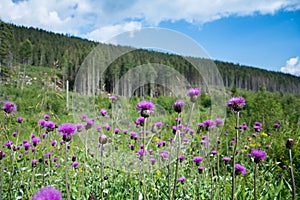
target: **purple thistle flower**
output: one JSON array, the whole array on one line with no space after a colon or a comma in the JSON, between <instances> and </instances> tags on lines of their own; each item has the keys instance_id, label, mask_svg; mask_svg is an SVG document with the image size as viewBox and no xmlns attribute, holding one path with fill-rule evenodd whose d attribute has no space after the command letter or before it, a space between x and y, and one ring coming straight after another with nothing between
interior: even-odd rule
<instances>
[{"instance_id":1,"label":"purple thistle flower","mask_svg":"<svg viewBox=\"0 0 300 200\"><path fill-rule=\"evenodd\" d=\"M74 168L78 167L79 163L75 161L72 165L73 168L74 166Z\"/></svg>"},{"instance_id":2,"label":"purple thistle flower","mask_svg":"<svg viewBox=\"0 0 300 200\"><path fill-rule=\"evenodd\" d=\"M138 117L136 121L135 122L136 125L139 126L137 125L143 126L144 124L145 118L143 117Z\"/></svg>"},{"instance_id":3,"label":"purple thistle flower","mask_svg":"<svg viewBox=\"0 0 300 200\"><path fill-rule=\"evenodd\" d=\"M181 113L184 105L184 100L175 100L177 101L173 104L173 108L175 112L180 113Z\"/></svg>"},{"instance_id":4,"label":"purple thistle flower","mask_svg":"<svg viewBox=\"0 0 300 200\"><path fill-rule=\"evenodd\" d=\"M229 161L232 160L228 157L225 157L221 159L225 162L225 165L229 164Z\"/></svg>"},{"instance_id":5,"label":"purple thistle flower","mask_svg":"<svg viewBox=\"0 0 300 200\"><path fill-rule=\"evenodd\" d=\"M37 146L38 143L40 143L40 139L38 137L34 137L34 139L33 137L31 141L33 145L33 146Z\"/></svg>"},{"instance_id":6,"label":"purple thistle flower","mask_svg":"<svg viewBox=\"0 0 300 200\"><path fill-rule=\"evenodd\" d=\"M87 124L85 126L86 130L90 129L95 122L94 119L90 118L89 118L85 120L87 121L86 122Z\"/></svg>"},{"instance_id":7,"label":"purple thistle flower","mask_svg":"<svg viewBox=\"0 0 300 200\"><path fill-rule=\"evenodd\" d=\"M44 127L46 121L43 119L42 119L38 121L38 125Z\"/></svg>"},{"instance_id":8,"label":"purple thistle flower","mask_svg":"<svg viewBox=\"0 0 300 200\"><path fill-rule=\"evenodd\" d=\"M199 156L195 156L197 157L194 157L193 162L195 162L198 167L199 165L203 160L203 158Z\"/></svg>"},{"instance_id":9,"label":"purple thistle flower","mask_svg":"<svg viewBox=\"0 0 300 200\"><path fill-rule=\"evenodd\" d=\"M32 163L32 167L35 167L37 164L38 160L34 159L30 162Z\"/></svg>"},{"instance_id":10,"label":"purple thistle flower","mask_svg":"<svg viewBox=\"0 0 300 200\"><path fill-rule=\"evenodd\" d=\"M154 158L150 158L150 160L149 160L151 164L155 165L153 164L155 164L157 160Z\"/></svg>"},{"instance_id":11,"label":"purple thistle flower","mask_svg":"<svg viewBox=\"0 0 300 200\"><path fill-rule=\"evenodd\" d=\"M212 128L215 124L213 120L206 120L204 121L204 125L208 131L209 128Z\"/></svg>"},{"instance_id":12,"label":"purple thistle flower","mask_svg":"<svg viewBox=\"0 0 300 200\"><path fill-rule=\"evenodd\" d=\"M117 134L121 131L120 130L119 128L115 128L114 132L116 133L114 134Z\"/></svg>"},{"instance_id":13,"label":"purple thistle flower","mask_svg":"<svg viewBox=\"0 0 300 200\"><path fill-rule=\"evenodd\" d=\"M168 159L168 156L169 152L165 150L163 150L162 152L161 150L160 157L162 157L164 159Z\"/></svg>"},{"instance_id":14,"label":"purple thistle flower","mask_svg":"<svg viewBox=\"0 0 300 200\"><path fill-rule=\"evenodd\" d=\"M47 131L51 131L54 130L55 126L55 123L51 121L45 121L44 123L44 127L45 127Z\"/></svg>"},{"instance_id":15,"label":"purple thistle flower","mask_svg":"<svg viewBox=\"0 0 300 200\"><path fill-rule=\"evenodd\" d=\"M178 181L182 184L185 182L186 178L183 176L179 178L178 177Z\"/></svg>"},{"instance_id":16,"label":"purple thistle flower","mask_svg":"<svg viewBox=\"0 0 300 200\"><path fill-rule=\"evenodd\" d=\"M235 164L235 172L237 175L242 174L244 176L246 173L246 168L244 166L239 164Z\"/></svg>"},{"instance_id":17,"label":"purple thistle flower","mask_svg":"<svg viewBox=\"0 0 300 200\"><path fill-rule=\"evenodd\" d=\"M279 128L281 126L280 123L275 123L274 126L275 129Z\"/></svg>"},{"instance_id":18,"label":"purple thistle flower","mask_svg":"<svg viewBox=\"0 0 300 200\"><path fill-rule=\"evenodd\" d=\"M217 153L216 149L215 151L214 149L211 153L213 154L211 155L216 155Z\"/></svg>"},{"instance_id":19,"label":"purple thistle flower","mask_svg":"<svg viewBox=\"0 0 300 200\"><path fill-rule=\"evenodd\" d=\"M54 162L57 162L58 159L55 157L53 159Z\"/></svg>"},{"instance_id":20,"label":"purple thistle flower","mask_svg":"<svg viewBox=\"0 0 300 200\"><path fill-rule=\"evenodd\" d=\"M235 111L239 111L243 109L246 104L245 99L242 97L232 97L227 103L228 108L232 111L232 110Z\"/></svg>"},{"instance_id":21,"label":"purple thistle flower","mask_svg":"<svg viewBox=\"0 0 300 200\"><path fill-rule=\"evenodd\" d=\"M26 143L23 145L25 150L28 150L31 146L31 144L30 143Z\"/></svg>"},{"instance_id":22,"label":"purple thistle flower","mask_svg":"<svg viewBox=\"0 0 300 200\"><path fill-rule=\"evenodd\" d=\"M112 101L110 102L116 102L117 101L117 97L115 96L111 96L108 98Z\"/></svg>"},{"instance_id":23,"label":"purple thistle flower","mask_svg":"<svg viewBox=\"0 0 300 200\"><path fill-rule=\"evenodd\" d=\"M199 94L200 94L200 89L198 88L190 88L187 93L187 96L189 96L191 101L192 102L196 102Z\"/></svg>"},{"instance_id":24,"label":"purple thistle flower","mask_svg":"<svg viewBox=\"0 0 300 200\"><path fill-rule=\"evenodd\" d=\"M12 135L14 137L15 137L19 134L17 132L13 132Z\"/></svg>"},{"instance_id":25,"label":"purple thistle flower","mask_svg":"<svg viewBox=\"0 0 300 200\"><path fill-rule=\"evenodd\" d=\"M8 114L13 113L11 112L16 111L17 107L15 103L11 102L5 102L3 106L4 113L5 112Z\"/></svg>"},{"instance_id":26,"label":"purple thistle flower","mask_svg":"<svg viewBox=\"0 0 300 200\"><path fill-rule=\"evenodd\" d=\"M35 193L32 199L33 200L60 200L62 199L62 195L61 192L50 186L46 187L45 187Z\"/></svg>"},{"instance_id":27,"label":"purple thistle flower","mask_svg":"<svg viewBox=\"0 0 300 200\"><path fill-rule=\"evenodd\" d=\"M181 154L178 158L180 162L183 162L185 159L186 158L182 155Z\"/></svg>"},{"instance_id":28,"label":"purple thistle flower","mask_svg":"<svg viewBox=\"0 0 300 200\"><path fill-rule=\"evenodd\" d=\"M149 117L152 114L155 107L155 106L152 102L148 100L144 100L144 101L139 102L137 106L137 110L141 111L141 116L145 118Z\"/></svg>"},{"instance_id":29,"label":"purple thistle flower","mask_svg":"<svg viewBox=\"0 0 300 200\"><path fill-rule=\"evenodd\" d=\"M108 116L108 112L104 109L101 109L100 112L100 113L104 118L107 114Z\"/></svg>"},{"instance_id":30,"label":"purple thistle flower","mask_svg":"<svg viewBox=\"0 0 300 200\"><path fill-rule=\"evenodd\" d=\"M83 122L86 121L87 117L87 115L83 114L81 117L81 119Z\"/></svg>"},{"instance_id":31,"label":"purple thistle flower","mask_svg":"<svg viewBox=\"0 0 300 200\"><path fill-rule=\"evenodd\" d=\"M55 140L51 140L51 145L54 147L56 147L57 143Z\"/></svg>"},{"instance_id":32,"label":"purple thistle flower","mask_svg":"<svg viewBox=\"0 0 300 200\"><path fill-rule=\"evenodd\" d=\"M251 156L254 157L254 161L255 163L259 163L261 160L265 160L266 158L266 153L264 151L260 150L252 149Z\"/></svg>"},{"instance_id":33,"label":"purple thistle flower","mask_svg":"<svg viewBox=\"0 0 300 200\"><path fill-rule=\"evenodd\" d=\"M216 126L220 127L218 126L220 126L224 124L224 120L223 120L219 118L218 118L215 120Z\"/></svg>"},{"instance_id":34,"label":"purple thistle flower","mask_svg":"<svg viewBox=\"0 0 300 200\"><path fill-rule=\"evenodd\" d=\"M109 126L111 125L106 125L105 129L108 131L109 131L111 127Z\"/></svg>"},{"instance_id":35,"label":"purple thistle flower","mask_svg":"<svg viewBox=\"0 0 300 200\"><path fill-rule=\"evenodd\" d=\"M19 123L22 123L23 121L23 119L20 115L17 119L18 124Z\"/></svg>"},{"instance_id":36,"label":"purple thistle flower","mask_svg":"<svg viewBox=\"0 0 300 200\"><path fill-rule=\"evenodd\" d=\"M63 140L67 142L71 140L71 136L75 134L76 130L76 125L71 123L66 123L62 124L62 125L58 127L58 132L61 132L59 133L63 136Z\"/></svg>"},{"instance_id":37,"label":"purple thistle flower","mask_svg":"<svg viewBox=\"0 0 300 200\"><path fill-rule=\"evenodd\" d=\"M47 113L45 116L44 114L44 118L47 122L50 118L50 117Z\"/></svg>"},{"instance_id":38,"label":"purple thistle flower","mask_svg":"<svg viewBox=\"0 0 300 200\"><path fill-rule=\"evenodd\" d=\"M198 166L198 171L200 174L204 171L205 167L203 166Z\"/></svg>"}]
</instances>

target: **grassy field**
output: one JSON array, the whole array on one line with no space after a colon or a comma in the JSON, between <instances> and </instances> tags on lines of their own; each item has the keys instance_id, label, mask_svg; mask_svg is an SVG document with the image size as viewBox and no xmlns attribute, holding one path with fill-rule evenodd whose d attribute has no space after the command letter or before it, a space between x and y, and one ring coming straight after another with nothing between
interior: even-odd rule
<instances>
[{"instance_id":1,"label":"grassy field","mask_svg":"<svg viewBox=\"0 0 300 200\"><path fill-rule=\"evenodd\" d=\"M134 97L128 99L118 96L116 102L107 94L90 97L85 97L70 93L69 110L66 106L66 92L60 87L55 87L60 80L56 71L46 68L26 66L26 75L19 72L24 72L24 67L7 69L8 78L1 82L1 140L0 167L1 199L31 199L34 194L43 187L52 186L61 192L63 199L232 199L233 195L237 199L296 199L293 192L299 196L299 190L295 191L300 185L300 151L299 147L300 131L300 100L297 96L270 93L263 90L256 92L242 91L228 92L228 97L225 104L226 116L220 119L213 115L209 106L209 95L203 93L198 94L195 103L187 96L181 98L184 102L176 106L183 106L180 111L173 108L177 97L138 98ZM246 102L242 109L229 110L227 102L233 96L239 96L244 98ZM4 107L8 101L17 107L11 112ZM292 170L295 182L293 187ZM262 150L258 154L255 150Z\"/></svg>"}]
</instances>

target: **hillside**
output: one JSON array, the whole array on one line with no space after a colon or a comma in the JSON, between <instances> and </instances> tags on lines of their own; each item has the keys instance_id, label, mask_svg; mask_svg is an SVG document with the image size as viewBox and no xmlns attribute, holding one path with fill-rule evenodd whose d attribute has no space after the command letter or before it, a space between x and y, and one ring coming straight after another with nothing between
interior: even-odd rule
<instances>
[{"instance_id":1,"label":"hillside","mask_svg":"<svg viewBox=\"0 0 300 200\"><path fill-rule=\"evenodd\" d=\"M39 29L23 27L5 23L0 21L0 65L7 66L16 66L20 64L49 67L55 66L61 69L63 78L69 80L71 84L70 88L73 89L76 75L81 65L86 57L96 46L100 49L103 57L110 57L115 52L125 47L102 44L71 36L67 36L62 34L56 34ZM262 87L271 92L278 92L296 94L300 94L300 78L295 76L290 75L277 72L273 72L247 66L220 61L214 61L224 82L224 86L230 88L237 88L246 90L257 91ZM119 58L112 63L106 72L101 83L97 82L98 87L103 89L108 92L112 92L116 82L121 77L130 69L143 64L156 63L167 65L175 69L185 77L193 85L201 84L203 80L198 76L193 67L186 59L181 56L155 52L154 51L142 50L137 49ZM143 92L137 91L138 95L144 95L144 91L148 95L152 93L150 85L144 85ZM165 90L158 86L155 92L164 96ZM198 58L191 58L197 63L201 64L208 61ZM120 88L121 91L127 88Z\"/></svg>"}]
</instances>

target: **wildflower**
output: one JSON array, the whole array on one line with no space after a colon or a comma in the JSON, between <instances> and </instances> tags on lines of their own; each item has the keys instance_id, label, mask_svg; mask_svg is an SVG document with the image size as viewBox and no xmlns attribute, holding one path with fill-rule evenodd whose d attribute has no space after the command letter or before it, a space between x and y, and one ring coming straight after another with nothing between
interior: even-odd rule
<instances>
[{"instance_id":1,"label":"wildflower","mask_svg":"<svg viewBox=\"0 0 300 200\"><path fill-rule=\"evenodd\" d=\"M76 156L77 155L73 154L72 159L73 162L76 161Z\"/></svg>"},{"instance_id":2,"label":"wildflower","mask_svg":"<svg viewBox=\"0 0 300 200\"><path fill-rule=\"evenodd\" d=\"M242 174L244 176L246 173L246 168L243 166L239 164L235 164L235 172L237 175Z\"/></svg>"},{"instance_id":3,"label":"wildflower","mask_svg":"<svg viewBox=\"0 0 300 200\"><path fill-rule=\"evenodd\" d=\"M229 157L225 157L222 159L225 163L225 165L229 164L230 159L231 160Z\"/></svg>"},{"instance_id":4,"label":"wildflower","mask_svg":"<svg viewBox=\"0 0 300 200\"><path fill-rule=\"evenodd\" d=\"M47 113L45 116L44 114L44 118L47 122L50 118L50 117Z\"/></svg>"},{"instance_id":5,"label":"wildflower","mask_svg":"<svg viewBox=\"0 0 300 200\"><path fill-rule=\"evenodd\" d=\"M243 109L246 104L245 101L246 100L242 97L232 97L227 103L228 108L232 111L239 111Z\"/></svg>"},{"instance_id":6,"label":"wildflower","mask_svg":"<svg viewBox=\"0 0 300 200\"><path fill-rule=\"evenodd\" d=\"M178 158L180 162L183 162L185 159L186 158L182 155L181 154Z\"/></svg>"},{"instance_id":7,"label":"wildflower","mask_svg":"<svg viewBox=\"0 0 300 200\"><path fill-rule=\"evenodd\" d=\"M12 135L14 137L18 136L17 135L17 132L13 132Z\"/></svg>"},{"instance_id":8,"label":"wildflower","mask_svg":"<svg viewBox=\"0 0 300 200\"><path fill-rule=\"evenodd\" d=\"M62 195L61 192L50 186L46 187L45 187L35 193L32 199L33 200L60 200L62 199Z\"/></svg>"},{"instance_id":9,"label":"wildflower","mask_svg":"<svg viewBox=\"0 0 300 200\"><path fill-rule=\"evenodd\" d=\"M37 146L38 143L40 143L40 139L38 137L34 137L34 139L33 137L31 141L33 145L33 146Z\"/></svg>"},{"instance_id":10,"label":"wildflower","mask_svg":"<svg viewBox=\"0 0 300 200\"><path fill-rule=\"evenodd\" d=\"M94 119L90 118L89 118L87 119L86 120L87 124L85 126L86 130L90 129L95 122Z\"/></svg>"},{"instance_id":11,"label":"wildflower","mask_svg":"<svg viewBox=\"0 0 300 200\"><path fill-rule=\"evenodd\" d=\"M57 143L55 140L51 140L51 145L54 147L56 147Z\"/></svg>"},{"instance_id":12,"label":"wildflower","mask_svg":"<svg viewBox=\"0 0 300 200\"><path fill-rule=\"evenodd\" d=\"M144 101L139 102L137 106L137 110L141 111L141 116L145 118L149 117L153 112L153 110L155 107L155 106L152 102L148 100L144 100Z\"/></svg>"},{"instance_id":13,"label":"wildflower","mask_svg":"<svg viewBox=\"0 0 300 200\"><path fill-rule=\"evenodd\" d=\"M111 96L108 98L112 101L110 102L116 102L117 101L117 97L115 96Z\"/></svg>"},{"instance_id":14,"label":"wildflower","mask_svg":"<svg viewBox=\"0 0 300 200\"><path fill-rule=\"evenodd\" d=\"M216 155L217 153L216 149L215 151L214 149L211 153L213 154L211 155Z\"/></svg>"},{"instance_id":15,"label":"wildflower","mask_svg":"<svg viewBox=\"0 0 300 200\"><path fill-rule=\"evenodd\" d=\"M17 107L16 104L15 104L12 102L7 102L5 103L4 104L3 108L4 112L6 112L8 114L13 113L11 112L16 111Z\"/></svg>"},{"instance_id":16,"label":"wildflower","mask_svg":"<svg viewBox=\"0 0 300 200\"><path fill-rule=\"evenodd\" d=\"M204 171L205 167L203 166L198 166L198 171L200 174Z\"/></svg>"},{"instance_id":17,"label":"wildflower","mask_svg":"<svg viewBox=\"0 0 300 200\"><path fill-rule=\"evenodd\" d=\"M264 151L260 150L252 149L251 156L254 157L254 161L255 163L259 163L261 160L265 160L266 158L266 153Z\"/></svg>"},{"instance_id":18,"label":"wildflower","mask_svg":"<svg viewBox=\"0 0 300 200\"><path fill-rule=\"evenodd\" d=\"M187 179L183 176L179 178L178 177L178 181L183 184L185 181Z\"/></svg>"},{"instance_id":19,"label":"wildflower","mask_svg":"<svg viewBox=\"0 0 300 200\"><path fill-rule=\"evenodd\" d=\"M184 105L184 101L182 100L178 100L173 104L173 108L175 112L180 113L181 113Z\"/></svg>"},{"instance_id":20,"label":"wildflower","mask_svg":"<svg viewBox=\"0 0 300 200\"><path fill-rule=\"evenodd\" d=\"M100 114L104 117L108 115L108 113L105 109L101 109L100 112Z\"/></svg>"},{"instance_id":21,"label":"wildflower","mask_svg":"<svg viewBox=\"0 0 300 200\"><path fill-rule=\"evenodd\" d=\"M154 165L155 164L157 160L154 158L150 158L150 160L148 161L152 162L150 163Z\"/></svg>"},{"instance_id":22,"label":"wildflower","mask_svg":"<svg viewBox=\"0 0 300 200\"><path fill-rule=\"evenodd\" d=\"M76 168L77 166L78 168L79 163L75 161L74 163L73 161L72 167Z\"/></svg>"},{"instance_id":23,"label":"wildflower","mask_svg":"<svg viewBox=\"0 0 300 200\"><path fill-rule=\"evenodd\" d=\"M30 162L32 163L32 167L35 167L37 164L38 160L34 159Z\"/></svg>"},{"instance_id":24,"label":"wildflower","mask_svg":"<svg viewBox=\"0 0 300 200\"><path fill-rule=\"evenodd\" d=\"M145 118L143 117L138 117L135 123L138 127L138 125L143 126L144 126L144 124Z\"/></svg>"},{"instance_id":25,"label":"wildflower","mask_svg":"<svg viewBox=\"0 0 300 200\"><path fill-rule=\"evenodd\" d=\"M19 123L22 123L23 121L23 119L20 115L17 119L18 124Z\"/></svg>"},{"instance_id":26,"label":"wildflower","mask_svg":"<svg viewBox=\"0 0 300 200\"><path fill-rule=\"evenodd\" d=\"M67 142L71 140L71 136L75 134L76 130L76 126L74 124L70 123L65 123L61 125L58 129L58 130L63 137L63 140Z\"/></svg>"},{"instance_id":27,"label":"wildflower","mask_svg":"<svg viewBox=\"0 0 300 200\"><path fill-rule=\"evenodd\" d=\"M54 122L50 121L45 121L43 126L45 127L47 131L53 131L55 127L55 126Z\"/></svg>"},{"instance_id":28,"label":"wildflower","mask_svg":"<svg viewBox=\"0 0 300 200\"><path fill-rule=\"evenodd\" d=\"M223 123L224 125L224 120L223 120L219 118L218 117L215 121L217 127L220 127Z\"/></svg>"},{"instance_id":29,"label":"wildflower","mask_svg":"<svg viewBox=\"0 0 300 200\"><path fill-rule=\"evenodd\" d=\"M116 133L114 134L117 134L121 131L120 130L119 128L115 128L114 132Z\"/></svg>"},{"instance_id":30,"label":"wildflower","mask_svg":"<svg viewBox=\"0 0 300 200\"><path fill-rule=\"evenodd\" d=\"M38 125L44 127L46 121L43 119L42 119L38 121Z\"/></svg>"},{"instance_id":31,"label":"wildflower","mask_svg":"<svg viewBox=\"0 0 300 200\"><path fill-rule=\"evenodd\" d=\"M87 117L87 114L86 116L85 114L81 116L81 119L83 122L86 121Z\"/></svg>"},{"instance_id":32,"label":"wildflower","mask_svg":"<svg viewBox=\"0 0 300 200\"><path fill-rule=\"evenodd\" d=\"M195 162L198 167L199 165L203 160L203 158L199 156L195 156L197 157L194 157L193 162Z\"/></svg>"},{"instance_id":33,"label":"wildflower","mask_svg":"<svg viewBox=\"0 0 300 200\"><path fill-rule=\"evenodd\" d=\"M275 123L274 126L275 129L279 128L281 126L280 123Z\"/></svg>"},{"instance_id":34,"label":"wildflower","mask_svg":"<svg viewBox=\"0 0 300 200\"><path fill-rule=\"evenodd\" d=\"M99 136L99 143L103 145L107 143L108 139L106 135L102 134Z\"/></svg>"},{"instance_id":35,"label":"wildflower","mask_svg":"<svg viewBox=\"0 0 300 200\"><path fill-rule=\"evenodd\" d=\"M286 143L286 148L291 149L292 149L294 142L295 141L291 138L289 138Z\"/></svg>"},{"instance_id":36,"label":"wildflower","mask_svg":"<svg viewBox=\"0 0 300 200\"><path fill-rule=\"evenodd\" d=\"M187 93L187 96L189 96L191 101L192 102L196 102L199 94L200 94L200 89L198 88L190 88Z\"/></svg>"},{"instance_id":37,"label":"wildflower","mask_svg":"<svg viewBox=\"0 0 300 200\"><path fill-rule=\"evenodd\" d=\"M215 125L214 121L212 120L205 120L204 122L204 126L205 126L207 130Z\"/></svg>"},{"instance_id":38,"label":"wildflower","mask_svg":"<svg viewBox=\"0 0 300 200\"><path fill-rule=\"evenodd\" d=\"M162 152L161 150L160 156L164 159L168 159L168 151L164 150Z\"/></svg>"}]
</instances>

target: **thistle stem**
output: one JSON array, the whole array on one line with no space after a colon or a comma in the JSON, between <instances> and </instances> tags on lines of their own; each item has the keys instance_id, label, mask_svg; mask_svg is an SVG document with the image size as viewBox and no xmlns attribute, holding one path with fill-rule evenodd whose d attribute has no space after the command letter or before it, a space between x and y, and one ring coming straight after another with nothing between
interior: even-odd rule
<instances>
[{"instance_id":1,"label":"thistle stem","mask_svg":"<svg viewBox=\"0 0 300 200\"><path fill-rule=\"evenodd\" d=\"M68 153L67 142L65 142L65 179L66 185L67 199L70 200L70 194L68 182L68 163L67 161L68 157Z\"/></svg>"},{"instance_id":2,"label":"thistle stem","mask_svg":"<svg viewBox=\"0 0 300 200\"><path fill-rule=\"evenodd\" d=\"M238 140L238 136L239 128L238 130L239 120L239 112L237 112L236 121L236 141L234 145L233 154L232 170L232 198L230 199L234 200L235 198L235 155L237 147Z\"/></svg>"},{"instance_id":3,"label":"thistle stem","mask_svg":"<svg viewBox=\"0 0 300 200\"><path fill-rule=\"evenodd\" d=\"M255 163L254 176L254 200L258 199L257 198L256 191L256 183L257 169L257 165L259 164Z\"/></svg>"},{"instance_id":4,"label":"thistle stem","mask_svg":"<svg viewBox=\"0 0 300 200\"><path fill-rule=\"evenodd\" d=\"M290 170L292 182L292 199L295 200L296 200L296 191L295 180L293 170L292 154L292 151L293 150L289 149L290 165Z\"/></svg>"}]
</instances>

